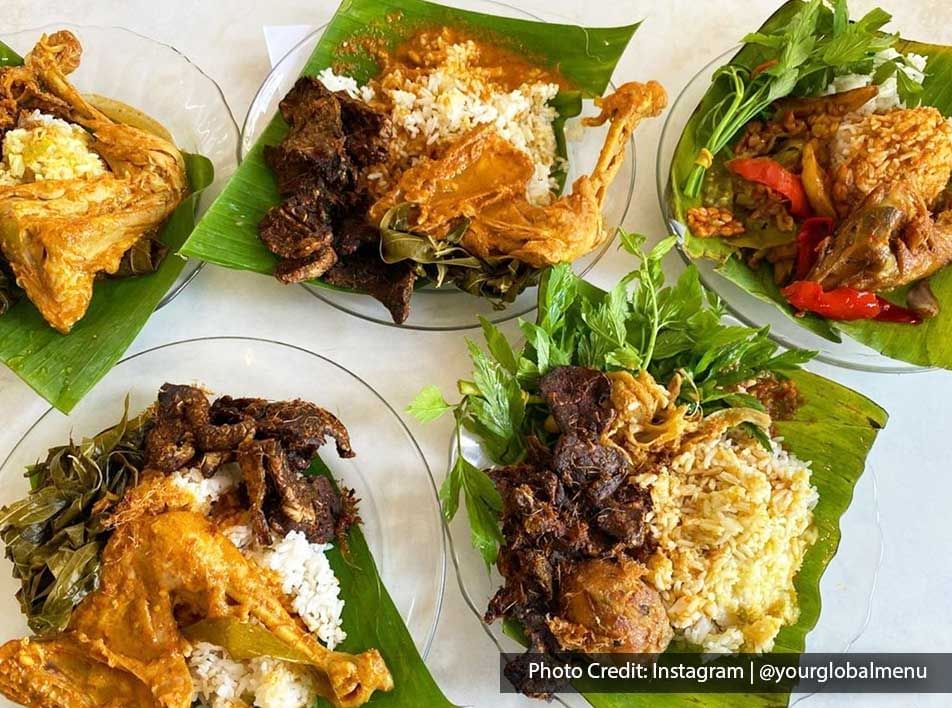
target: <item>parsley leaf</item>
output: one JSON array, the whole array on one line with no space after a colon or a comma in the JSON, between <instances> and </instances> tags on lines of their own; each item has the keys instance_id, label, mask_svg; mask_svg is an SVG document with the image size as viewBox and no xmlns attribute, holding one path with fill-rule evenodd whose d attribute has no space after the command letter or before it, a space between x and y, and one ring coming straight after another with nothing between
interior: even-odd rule
<instances>
[{"instance_id":1,"label":"parsley leaf","mask_svg":"<svg viewBox=\"0 0 952 708\"><path fill-rule=\"evenodd\" d=\"M405 411L421 422L426 423L436 420L444 414L453 410L454 406L446 402L439 388L434 385L429 385L423 389L407 407Z\"/></svg>"}]
</instances>

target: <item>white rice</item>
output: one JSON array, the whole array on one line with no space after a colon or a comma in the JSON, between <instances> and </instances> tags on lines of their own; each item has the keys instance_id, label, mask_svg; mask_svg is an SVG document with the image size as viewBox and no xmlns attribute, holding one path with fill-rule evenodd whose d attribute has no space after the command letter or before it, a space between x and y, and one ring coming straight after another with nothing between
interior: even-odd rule
<instances>
[{"instance_id":1,"label":"white rice","mask_svg":"<svg viewBox=\"0 0 952 708\"><path fill-rule=\"evenodd\" d=\"M91 137L82 128L36 110L29 114L21 116L17 128L7 131L3 137L0 165L0 186L9 186L46 180L67 180L91 177L105 173L105 164L99 156L90 149Z\"/></svg>"},{"instance_id":2,"label":"white rice","mask_svg":"<svg viewBox=\"0 0 952 708\"><path fill-rule=\"evenodd\" d=\"M372 88L368 86L359 86L356 80L349 76L336 74L329 66L318 73L317 78L330 92L343 91L348 94L351 98L358 99L368 102L374 98L374 92Z\"/></svg>"},{"instance_id":3,"label":"white rice","mask_svg":"<svg viewBox=\"0 0 952 708\"><path fill-rule=\"evenodd\" d=\"M237 484L240 473L236 465L222 465L212 477L205 478L199 469L193 468L186 470L179 470L172 475L172 484L176 487L191 494L196 500L195 510L206 514L213 503Z\"/></svg>"},{"instance_id":4,"label":"white rice","mask_svg":"<svg viewBox=\"0 0 952 708\"><path fill-rule=\"evenodd\" d=\"M867 86L872 83L874 74L880 66L889 61L897 61L897 71L901 71L913 82L920 85L924 82L927 57L913 53L903 55L894 49L890 48L876 54L873 60L873 70L868 74L847 74L835 77L825 91L825 95L843 92ZM863 113L883 112L896 108L906 107L899 95L897 78L895 73L880 84L877 96L860 108Z\"/></svg>"},{"instance_id":5,"label":"white rice","mask_svg":"<svg viewBox=\"0 0 952 708\"><path fill-rule=\"evenodd\" d=\"M294 610L312 633L329 648L333 649L346 638L341 617L344 606L338 581L325 555L332 545L310 543L302 532L293 531L268 548L254 548L252 529L246 525L235 525L222 532L247 557L275 573ZM316 688L306 674L293 664L265 657L243 662L233 661L223 648L199 642L192 649L188 662L194 685L194 699L211 708L229 708L246 705L262 708L308 708L317 696ZM212 478L204 479L198 469L177 472L173 477L173 484L195 496L197 510L205 511L237 483L236 471L225 464Z\"/></svg>"},{"instance_id":6,"label":"white rice","mask_svg":"<svg viewBox=\"0 0 952 708\"><path fill-rule=\"evenodd\" d=\"M330 69L323 70L317 77L329 90L344 90L351 96L368 102L377 99L392 107L390 117L394 130L391 136L391 151L399 160L412 162L419 157L408 143L421 141L426 148L436 148L450 143L476 127L492 125L501 136L530 157L534 166L534 173L527 187L527 197L532 203L543 204L550 202L552 192L559 186L551 176L553 169L559 167L553 123L558 114L549 102L560 92L557 84L544 82L526 83L511 91L498 90L470 70L478 51L473 41L448 46L446 61L440 66L413 79L398 73L387 77L378 94L369 86L360 87L353 78L336 74ZM385 177L382 173L368 175L369 179L381 180Z\"/></svg>"},{"instance_id":7,"label":"white rice","mask_svg":"<svg viewBox=\"0 0 952 708\"><path fill-rule=\"evenodd\" d=\"M246 705L262 708L310 708L318 695L312 679L300 667L283 661L263 657L244 662L234 661L223 648L207 643L198 643L192 647L188 662L193 681L193 695L192 700L210 708L230 708Z\"/></svg>"}]
</instances>

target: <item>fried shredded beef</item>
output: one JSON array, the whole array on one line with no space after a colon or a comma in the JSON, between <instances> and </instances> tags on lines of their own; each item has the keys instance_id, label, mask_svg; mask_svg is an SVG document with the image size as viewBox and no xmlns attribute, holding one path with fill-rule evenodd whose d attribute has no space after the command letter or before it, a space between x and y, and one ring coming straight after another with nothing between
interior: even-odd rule
<instances>
[{"instance_id":1,"label":"fried shredded beef","mask_svg":"<svg viewBox=\"0 0 952 708\"><path fill-rule=\"evenodd\" d=\"M365 182L366 170L386 157L386 116L343 92L331 92L315 78L302 77L280 103L280 112L291 128L279 145L265 147L264 158L276 176L282 203L270 209L259 225L260 239L281 260L275 270L276 279L287 284L321 278L333 285L364 291L384 303L396 323L407 319L415 272L405 263L389 265L380 260L379 231L366 219L370 201Z\"/></svg>"},{"instance_id":2,"label":"fried shredded beef","mask_svg":"<svg viewBox=\"0 0 952 708\"><path fill-rule=\"evenodd\" d=\"M488 623L502 617L519 621L529 640L529 651L553 654L573 648L561 633L571 631L574 637L592 634L592 630L560 616L566 603L561 590L595 560L628 568L644 561L654 549L643 519L652 506L649 492L630 481L636 473L624 452L601 438L615 415L611 405L611 382L602 372L580 367L559 367L543 377L539 387L562 434L551 451L533 438L524 462L488 471L503 501L502 520L505 544L501 547L496 565L506 581L490 602L485 618ZM652 599L655 611L644 614L644 622L653 624L642 636L658 637L671 632L658 594L638 578L628 578L628 584L639 587L641 594ZM515 660L506 667L505 674L515 687L530 696L547 697L554 688L529 681L523 663ZM666 624L657 626L660 617Z\"/></svg>"},{"instance_id":3,"label":"fried shredded beef","mask_svg":"<svg viewBox=\"0 0 952 708\"><path fill-rule=\"evenodd\" d=\"M160 390L155 410L155 419L146 439L146 465L150 469L169 473L183 468L196 467L206 476L212 476L223 464L236 463L240 471L255 536L260 543L270 543L272 531L283 536L293 530L303 532L311 543L325 543L342 538L351 525L359 522L352 490L337 491L328 478L305 474L322 446L332 438L340 458L354 457L346 427L333 414L307 401L268 401L263 399L222 397L211 403L201 389L192 386L165 384Z\"/></svg>"}]
</instances>

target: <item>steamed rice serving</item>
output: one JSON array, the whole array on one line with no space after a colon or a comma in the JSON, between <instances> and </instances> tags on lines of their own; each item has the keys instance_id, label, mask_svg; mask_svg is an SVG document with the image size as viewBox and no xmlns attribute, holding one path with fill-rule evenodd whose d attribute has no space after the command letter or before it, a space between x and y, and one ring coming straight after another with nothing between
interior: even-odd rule
<instances>
[{"instance_id":1,"label":"steamed rice serving","mask_svg":"<svg viewBox=\"0 0 952 708\"><path fill-rule=\"evenodd\" d=\"M618 416L610 435L634 460L651 454L658 462L634 478L635 483L651 492L651 507L645 519L656 548L646 561L647 580L659 591L676 637L709 652L770 652L780 628L796 622L799 612L794 581L808 549L817 538L811 515L819 496L810 483L810 467L782 448L780 439L771 440L771 450L736 427L747 422L769 430L770 418L757 410L731 409L700 417L675 404L679 382L676 377L669 390L662 387L643 371L638 380L627 373L612 373L612 401Z\"/></svg>"},{"instance_id":2,"label":"steamed rice serving","mask_svg":"<svg viewBox=\"0 0 952 708\"><path fill-rule=\"evenodd\" d=\"M253 533L248 525L239 525L224 529L224 533L237 548L260 565L263 573L270 571L274 573L291 606L307 627L328 649L333 649L346 638L341 619L344 603L340 596L339 583L325 555L332 544L311 544L301 532L293 530L267 548L253 548ZM252 705L261 708L282 708L313 705L318 694L311 671L296 664L268 657L261 657L245 661L234 661L224 648L198 641L192 648L188 661L194 684L194 701L210 708L232 708L243 705ZM197 469L177 472L172 478L172 484L193 496L198 506L207 508L235 485L234 471L225 466L210 478L204 478Z\"/></svg>"}]
</instances>

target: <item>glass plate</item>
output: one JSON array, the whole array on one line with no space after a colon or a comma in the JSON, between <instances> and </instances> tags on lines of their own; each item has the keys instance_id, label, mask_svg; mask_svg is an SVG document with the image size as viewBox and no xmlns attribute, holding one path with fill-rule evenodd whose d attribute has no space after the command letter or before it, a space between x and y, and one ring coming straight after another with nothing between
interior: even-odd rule
<instances>
[{"instance_id":1,"label":"glass plate","mask_svg":"<svg viewBox=\"0 0 952 708\"><path fill-rule=\"evenodd\" d=\"M164 382L201 383L218 395L251 396L279 399L301 398L315 403L338 415L349 430L356 457L348 460L338 458L332 448L323 458L337 478L357 492L364 532L384 582L422 655L426 657L436 628L442 603L445 571L444 533L434 484L425 459L415 441L393 408L363 380L330 360L300 348L261 339L224 337L179 341L151 349L121 361L67 417L52 408L33 425L0 467L0 506L22 497L29 488L23 473L26 466L45 456L48 448L95 433L119 421L125 396L130 396L130 411L138 413L154 401L159 388ZM11 576L8 560L0 561L0 643L30 633L13 594L20 585Z\"/></svg>"},{"instance_id":2,"label":"glass plate","mask_svg":"<svg viewBox=\"0 0 952 708\"><path fill-rule=\"evenodd\" d=\"M840 548L845 548L845 553L836 553L823 573L820 581L821 614L816 626L806 635L806 650L812 652L840 653L848 651L868 626L872 598L883 556L883 538L879 512L877 486L873 468L868 465L856 485L851 504L840 520ZM484 630L500 652L523 652L523 647L503 633L501 620L489 625L483 621L483 616L494 593L502 583L502 578L495 567L488 574L482 556L471 546L468 520L464 509L460 511L449 525L450 550L464 600ZM462 440L462 448L465 459L481 469L491 466L492 462L475 437L464 430ZM581 708L589 705L581 696L567 694L555 697L562 705ZM451 440L448 470L456 458L455 446ZM805 698L807 694L793 694L791 705Z\"/></svg>"},{"instance_id":3,"label":"glass plate","mask_svg":"<svg viewBox=\"0 0 952 708\"><path fill-rule=\"evenodd\" d=\"M536 308L537 287L529 288L502 310L496 310L488 300L470 295L450 286L442 288L428 287L416 291L413 296L410 317L401 325L395 325L383 305L368 295L343 291L306 283L304 287L312 294L336 308L360 318L381 324L420 330L449 331L477 327L480 314L496 324L525 315ZM325 25L312 32L293 48L276 64L259 89L250 107L242 128L240 159L245 157L277 112L278 103L293 86L324 32ZM633 195L635 178L635 146L630 140L622 167L607 192L603 211L605 227L611 236L597 249L574 263L575 271L582 275L588 272L610 248L617 227L623 224ZM603 126L599 128L585 128L581 140L568 141L569 170L566 184L570 185L579 175L587 173L594 165L608 129ZM466 3L467 9L491 14L543 21L541 17L512 6L487 0ZM582 116L598 114L590 101L584 101Z\"/></svg>"},{"instance_id":4,"label":"glass plate","mask_svg":"<svg viewBox=\"0 0 952 708\"><path fill-rule=\"evenodd\" d=\"M686 264L694 263L698 268L703 284L722 298L733 315L749 326L758 327L769 324L771 338L786 347L818 351L818 360L841 367L862 371L892 373L912 373L931 369L891 359L845 335L841 343L835 343L818 336L797 324L793 318L771 303L764 302L743 290L715 271L713 262L706 260L692 260L679 240L679 252ZM683 239L686 227L674 217L668 199L671 164L685 125L693 114L710 85L711 77L716 69L730 61L741 48L737 46L720 55L698 72L688 83L669 109L658 148L656 168L657 190L662 215L669 227Z\"/></svg>"},{"instance_id":5,"label":"glass plate","mask_svg":"<svg viewBox=\"0 0 952 708\"><path fill-rule=\"evenodd\" d=\"M219 86L186 56L177 49L124 28L77 25L63 22L17 32L0 34L0 40L22 55L31 49L42 34L67 29L77 35L83 48L82 61L70 78L79 90L117 99L141 110L158 121L171 132L178 147L185 151L205 155L215 166L215 182L202 193L198 206L198 216L213 202L237 164L239 134L237 125ZM158 307L168 304L197 274L203 265L200 261L189 260Z\"/></svg>"}]
</instances>

